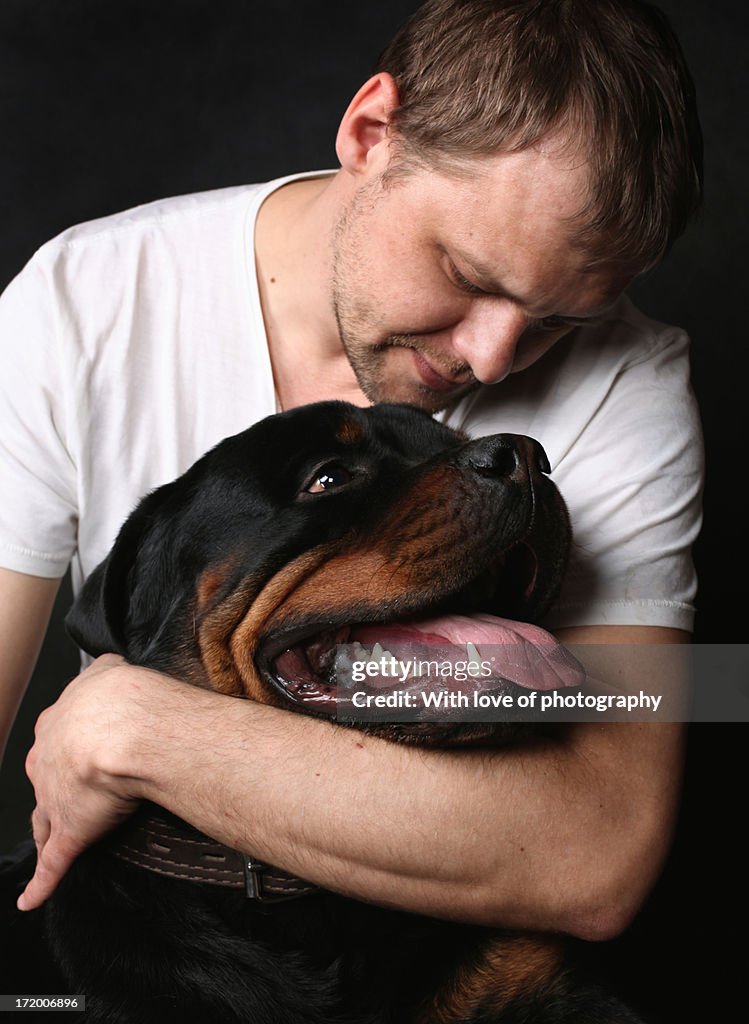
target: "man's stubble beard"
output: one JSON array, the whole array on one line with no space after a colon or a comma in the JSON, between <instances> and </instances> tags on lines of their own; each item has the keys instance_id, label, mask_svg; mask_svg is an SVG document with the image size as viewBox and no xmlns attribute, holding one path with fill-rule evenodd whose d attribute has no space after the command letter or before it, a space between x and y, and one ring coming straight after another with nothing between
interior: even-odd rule
<instances>
[{"instance_id":1,"label":"man's stubble beard","mask_svg":"<svg viewBox=\"0 0 749 1024\"><path fill-rule=\"evenodd\" d=\"M406 395L394 394L385 379L386 351L396 348L428 353L416 336L407 334L392 334L377 342L369 340L377 331L378 314L374 307L363 302L356 304L354 296L366 293L367 271L357 251L356 230L361 231L364 204L371 209L383 187L378 181L355 196L338 221L333 236L331 300L340 340L360 389L371 403L403 401L433 413L440 411L480 385L474 379L452 392L439 392L418 381L409 379ZM456 367L455 372L464 369Z\"/></svg>"}]
</instances>

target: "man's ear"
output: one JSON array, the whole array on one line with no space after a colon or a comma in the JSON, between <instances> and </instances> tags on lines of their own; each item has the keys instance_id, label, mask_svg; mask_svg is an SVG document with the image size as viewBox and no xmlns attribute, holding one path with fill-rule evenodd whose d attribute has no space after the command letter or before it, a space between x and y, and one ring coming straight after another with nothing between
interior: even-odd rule
<instances>
[{"instance_id":1,"label":"man's ear","mask_svg":"<svg viewBox=\"0 0 749 1024\"><path fill-rule=\"evenodd\" d=\"M384 171L388 161L390 140L388 131L391 114L399 106L399 96L397 86L392 76L386 72L380 72L364 83L351 102L342 119L336 139L336 151L342 168L352 174L359 174L373 169L378 174Z\"/></svg>"}]
</instances>

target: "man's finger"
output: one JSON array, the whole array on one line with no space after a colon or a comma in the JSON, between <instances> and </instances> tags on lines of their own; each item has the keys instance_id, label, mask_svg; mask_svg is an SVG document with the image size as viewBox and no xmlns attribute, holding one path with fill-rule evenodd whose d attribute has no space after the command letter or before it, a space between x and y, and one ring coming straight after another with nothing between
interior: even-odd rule
<instances>
[{"instance_id":1,"label":"man's finger","mask_svg":"<svg viewBox=\"0 0 749 1024\"><path fill-rule=\"evenodd\" d=\"M67 852L54 842L54 838L50 838L39 850L35 872L24 891L17 900L17 908L22 911L28 911L40 907L52 894L72 863L75 858L75 853Z\"/></svg>"}]
</instances>

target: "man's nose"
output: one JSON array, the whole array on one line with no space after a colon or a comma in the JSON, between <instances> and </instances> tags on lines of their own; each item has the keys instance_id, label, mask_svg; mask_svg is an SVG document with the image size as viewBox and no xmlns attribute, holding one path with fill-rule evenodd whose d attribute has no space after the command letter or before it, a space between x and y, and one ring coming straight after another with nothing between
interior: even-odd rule
<instances>
[{"instance_id":1,"label":"man's nose","mask_svg":"<svg viewBox=\"0 0 749 1024\"><path fill-rule=\"evenodd\" d=\"M451 339L453 349L470 367L477 380L486 384L495 383L503 379L511 372L518 344L527 326L526 314L513 301L494 296L475 301L463 319L453 328Z\"/></svg>"}]
</instances>

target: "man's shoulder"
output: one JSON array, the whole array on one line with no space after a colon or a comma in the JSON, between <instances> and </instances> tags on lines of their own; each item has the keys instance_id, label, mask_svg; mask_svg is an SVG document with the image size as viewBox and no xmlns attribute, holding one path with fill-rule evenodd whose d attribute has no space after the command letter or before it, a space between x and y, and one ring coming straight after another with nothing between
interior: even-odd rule
<instances>
[{"instance_id":1,"label":"man's shoulder","mask_svg":"<svg viewBox=\"0 0 749 1024\"><path fill-rule=\"evenodd\" d=\"M106 216L74 225L42 245L33 256L27 269L42 271L42 276L53 277L59 286L64 280L75 281L80 272L106 273L112 259L119 268L151 252L157 257L164 257L171 267L193 259L201 266L223 254L232 257L251 246L256 214L266 197L287 182L330 172L313 171L294 174L257 184L247 184L163 198Z\"/></svg>"},{"instance_id":2,"label":"man's shoulder","mask_svg":"<svg viewBox=\"0 0 749 1024\"><path fill-rule=\"evenodd\" d=\"M252 217L267 196L276 189L291 181L331 173L327 171L312 171L293 174L259 183L246 184L162 198L102 217L74 225L50 240L39 250L39 254L53 254L78 248L95 247L110 240L121 240L129 235L136 238L155 232L178 234L182 230L190 231L214 222L219 226L224 218L232 225L241 225L243 216Z\"/></svg>"},{"instance_id":3,"label":"man's shoulder","mask_svg":"<svg viewBox=\"0 0 749 1024\"><path fill-rule=\"evenodd\" d=\"M105 244L110 240L121 239L126 235L142 236L155 229L178 230L183 226L194 224L211 215L220 216L224 213L235 215L237 210L247 207L266 186L253 184L219 189L164 198L72 226L47 242L39 251L40 257L53 256L61 251Z\"/></svg>"},{"instance_id":4,"label":"man's shoulder","mask_svg":"<svg viewBox=\"0 0 749 1024\"><path fill-rule=\"evenodd\" d=\"M6 313L26 323L31 310L44 310L52 320L62 314L66 323L79 322L84 308L86 322L95 323L97 310L108 323L116 309L139 291L157 296L168 282L178 288L179 282L219 274L247 248L246 239L253 225L252 208L264 186L250 185L164 199L72 226L41 246L3 292L2 307Z\"/></svg>"}]
</instances>

